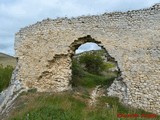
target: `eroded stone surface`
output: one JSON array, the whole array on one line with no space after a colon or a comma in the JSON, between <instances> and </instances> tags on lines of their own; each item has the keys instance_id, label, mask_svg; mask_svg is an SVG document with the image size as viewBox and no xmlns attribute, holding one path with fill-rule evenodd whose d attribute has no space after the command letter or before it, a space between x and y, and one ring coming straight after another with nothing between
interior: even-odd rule
<instances>
[{"instance_id":1,"label":"eroded stone surface","mask_svg":"<svg viewBox=\"0 0 160 120\"><path fill-rule=\"evenodd\" d=\"M101 15L97 15L81 17L69 19L65 18L55 19L47 19L30 26L26 27L22 29L16 34L15 39L15 45L16 57L18 57L18 66L20 66L17 74L16 79L20 81L23 87L27 89L32 88L37 88L38 91L56 92L71 89L70 83L71 77L71 57L74 53L75 49L82 44L86 42L94 42L104 47L113 58L117 61L119 68L121 71L121 76L126 86L127 90L127 102L124 104L129 104L134 107L141 108L155 113L160 114L160 33L160 5L157 4L152 7L147 9L132 11L124 12L106 13Z\"/></svg>"}]
</instances>

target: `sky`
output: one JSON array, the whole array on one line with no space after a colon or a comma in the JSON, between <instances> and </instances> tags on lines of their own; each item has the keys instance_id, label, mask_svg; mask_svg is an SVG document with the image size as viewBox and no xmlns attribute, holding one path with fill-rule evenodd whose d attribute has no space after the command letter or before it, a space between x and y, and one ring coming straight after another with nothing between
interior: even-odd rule
<instances>
[{"instance_id":1,"label":"sky","mask_svg":"<svg viewBox=\"0 0 160 120\"><path fill-rule=\"evenodd\" d=\"M83 44L80 46L79 47L75 52L76 54L81 53L85 51L96 50L103 49L95 43L91 42L86 42L88 43Z\"/></svg>"},{"instance_id":2,"label":"sky","mask_svg":"<svg viewBox=\"0 0 160 120\"><path fill-rule=\"evenodd\" d=\"M156 3L160 3L160 0L0 0L0 52L7 53L5 54L13 55L15 54L14 49L14 39L15 33L19 31L21 27L22 28L26 26L30 25L47 18L51 18L54 19L58 17L75 17L83 15L92 15L103 14L104 12L125 11L144 8L150 7ZM97 46L91 44L84 47L85 48L82 47L79 51L87 50L88 49L93 48L97 49Z\"/></svg>"}]
</instances>

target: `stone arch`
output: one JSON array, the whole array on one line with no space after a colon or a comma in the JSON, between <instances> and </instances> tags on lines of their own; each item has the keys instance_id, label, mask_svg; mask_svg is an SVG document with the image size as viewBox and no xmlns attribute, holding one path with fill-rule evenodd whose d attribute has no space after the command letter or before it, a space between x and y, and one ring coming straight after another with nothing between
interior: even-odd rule
<instances>
[{"instance_id":1,"label":"stone arch","mask_svg":"<svg viewBox=\"0 0 160 120\"><path fill-rule=\"evenodd\" d=\"M110 55L107 50L104 46L102 42L103 41L99 41L91 37L93 36L89 35L86 35L88 36L81 37L76 40L73 40L75 41L71 43L69 47L71 49L69 50L68 50L72 58L72 56L76 53L74 53L76 49L77 49L82 45L88 42L92 42L95 43L105 51L109 58L110 59L115 61L115 59L111 56Z\"/></svg>"},{"instance_id":2,"label":"stone arch","mask_svg":"<svg viewBox=\"0 0 160 120\"><path fill-rule=\"evenodd\" d=\"M118 61L116 61L114 57L113 57L108 53L107 49L102 43L102 42L97 40L91 37L93 36L90 35L86 35L88 36L81 37L76 40L73 40L75 41L71 43L69 47L70 48L69 52L71 60L72 60L73 55L75 54L75 50L79 48L79 46L80 46L88 42L92 42L95 43L102 48L105 52L107 56L107 59L112 61L115 62L116 65L118 69L119 74L118 75L113 82L109 88L108 87L107 93L110 97L111 96L119 97L120 101L126 104L127 104L128 100L127 84L124 82L122 76L121 71L118 65Z\"/></svg>"},{"instance_id":3,"label":"stone arch","mask_svg":"<svg viewBox=\"0 0 160 120\"><path fill-rule=\"evenodd\" d=\"M74 52L76 49L79 49L77 48L83 44L88 43L86 42L91 42L96 43L99 47L101 43L101 41L98 41L93 38L89 35L83 37L81 37L76 40L73 40L75 41L71 43L69 47L70 47L72 56Z\"/></svg>"},{"instance_id":4,"label":"stone arch","mask_svg":"<svg viewBox=\"0 0 160 120\"><path fill-rule=\"evenodd\" d=\"M157 4L149 8L125 12L105 13L101 15L85 16L75 18L67 19L69 18L48 19L44 20L33 25L31 25L21 29L15 36L15 47L16 57L18 57L18 63L14 77L8 90L9 92L12 85L13 90L8 95L6 91L1 95L4 103L0 106L5 106L7 100L12 97L15 91L26 90L32 88L37 88L39 92L44 91L52 92L55 91L62 91L70 89L69 82L71 74L70 65L71 67L71 57L75 48L82 43L78 43L77 38L82 39L84 35L88 41L94 39L99 45L104 44L103 45L111 56L115 58L115 61L117 61L122 74L121 75L125 84L121 86L127 86L127 89L125 89L128 99L126 103L134 107L141 108L154 113L160 114L160 92L159 88L160 84L160 68L159 64L160 52L160 38L159 34L160 32L160 4ZM74 46L74 42L75 42L77 46ZM90 35L93 39L88 36L86 35ZM112 87L114 88L114 83Z\"/></svg>"}]
</instances>

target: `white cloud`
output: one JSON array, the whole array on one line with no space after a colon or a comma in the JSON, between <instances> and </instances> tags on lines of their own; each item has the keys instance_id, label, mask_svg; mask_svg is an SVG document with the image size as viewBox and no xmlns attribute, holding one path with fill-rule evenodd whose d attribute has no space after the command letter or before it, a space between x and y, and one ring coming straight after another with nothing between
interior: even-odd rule
<instances>
[{"instance_id":1,"label":"white cloud","mask_svg":"<svg viewBox=\"0 0 160 120\"><path fill-rule=\"evenodd\" d=\"M0 38L0 52L5 53L7 53L11 55L14 55L14 48L13 50L14 45L14 41L12 40L11 42L11 40L14 36L15 35L11 36L6 36L2 37L3 39Z\"/></svg>"},{"instance_id":2,"label":"white cloud","mask_svg":"<svg viewBox=\"0 0 160 120\"><path fill-rule=\"evenodd\" d=\"M92 14L98 14L106 12L117 11L125 11L133 9L138 9L148 7L158 2L160 2L160 0L1 0L0 3L0 24L1 22L0 29L0 52L4 52L9 54L13 54L14 53L13 48L14 39L14 35L21 27L25 27L26 25L33 24L37 21L41 21L41 20L49 17L50 18L62 17L66 16L68 17ZM2 49L2 44L4 47L4 44L9 44L8 49ZM3 41L7 41L7 43L5 42Z\"/></svg>"},{"instance_id":3,"label":"white cloud","mask_svg":"<svg viewBox=\"0 0 160 120\"><path fill-rule=\"evenodd\" d=\"M101 47L99 47L96 43L88 42L89 43L82 44L75 52L76 54L79 53L86 51L95 50L101 49Z\"/></svg>"}]
</instances>

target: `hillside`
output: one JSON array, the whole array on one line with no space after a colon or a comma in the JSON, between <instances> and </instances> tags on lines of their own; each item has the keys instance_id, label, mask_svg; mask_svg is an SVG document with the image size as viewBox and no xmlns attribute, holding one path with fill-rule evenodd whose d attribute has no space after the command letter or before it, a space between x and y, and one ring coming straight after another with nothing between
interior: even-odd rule
<instances>
[{"instance_id":1,"label":"hillside","mask_svg":"<svg viewBox=\"0 0 160 120\"><path fill-rule=\"evenodd\" d=\"M16 58L12 56L2 53L0 53L0 64L1 64L5 67L8 65L15 67L17 62L16 63Z\"/></svg>"},{"instance_id":2,"label":"hillside","mask_svg":"<svg viewBox=\"0 0 160 120\"><path fill-rule=\"evenodd\" d=\"M90 101L91 97L84 92L74 92L54 93L37 93L33 91L31 91L27 93L24 93L20 96L18 98L14 104L12 109L8 117L4 117L6 118L3 120L118 120L117 115L118 114L135 114L139 115L144 114L150 114L142 110L138 110L124 106L118 102L118 99L114 97L107 97L103 96L98 99L96 106L90 106L88 102ZM145 120L149 118L144 118L138 117L137 119L132 118L128 119L124 118L118 119L121 120ZM156 120L160 119L157 115Z\"/></svg>"},{"instance_id":3,"label":"hillside","mask_svg":"<svg viewBox=\"0 0 160 120\"><path fill-rule=\"evenodd\" d=\"M95 50L85 51L81 53L76 54L75 53L74 58L78 58L83 55L86 54L96 54L100 55L105 62L108 61L112 61L113 63L114 59L108 54L108 52L102 49L98 50Z\"/></svg>"}]
</instances>

